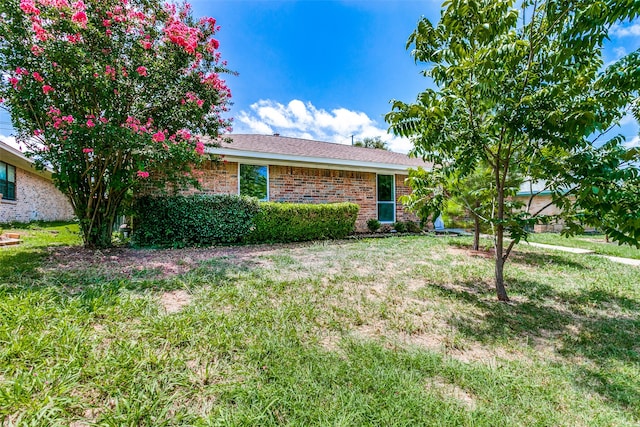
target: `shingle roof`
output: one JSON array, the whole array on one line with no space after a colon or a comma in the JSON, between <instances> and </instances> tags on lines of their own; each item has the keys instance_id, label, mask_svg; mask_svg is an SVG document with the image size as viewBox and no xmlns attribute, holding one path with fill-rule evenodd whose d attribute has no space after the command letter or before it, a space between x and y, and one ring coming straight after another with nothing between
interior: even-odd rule
<instances>
[{"instance_id":1,"label":"shingle roof","mask_svg":"<svg viewBox=\"0 0 640 427\"><path fill-rule=\"evenodd\" d=\"M228 136L232 139L232 143L222 143L219 149L272 154L274 157L278 155L317 159L331 159L363 163L396 165L400 167L431 167L428 163L416 158L411 158L404 154L384 150L359 147L348 145L295 138L272 135L242 134L233 134Z\"/></svg>"}]
</instances>

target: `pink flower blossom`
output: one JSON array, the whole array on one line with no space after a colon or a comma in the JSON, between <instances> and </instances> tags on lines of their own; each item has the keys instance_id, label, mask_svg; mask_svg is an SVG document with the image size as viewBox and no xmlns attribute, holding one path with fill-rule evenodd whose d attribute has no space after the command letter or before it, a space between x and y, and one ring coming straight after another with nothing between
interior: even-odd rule
<instances>
[{"instance_id":1,"label":"pink flower blossom","mask_svg":"<svg viewBox=\"0 0 640 427\"><path fill-rule=\"evenodd\" d=\"M36 38L40 41L46 41L49 37L49 35L39 23L35 22L32 23L32 28L33 30L36 34Z\"/></svg>"},{"instance_id":2,"label":"pink flower blossom","mask_svg":"<svg viewBox=\"0 0 640 427\"><path fill-rule=\"evenodd\" d=\"M44 132L40 129L35 129L34 132L34 136L39 136L43 134Z\"/></svg>"},{"instance_id":3,"label":"pink flower blossom","mask_svg":"<svg viewBox=\"0 0 640 427\"><path fill-rule=\"evenodd\" d=\"M182 138L186 140L192 139L191 138L191 133L186 129L180 129L182 130L178 130L176 134Z\"/></svg>"},{"instance_id":4,"label":"pink flower blossom","mask_svg":"<svg viewBox=\"0 0 640 427\"><path fill-rule=\"evenodd\" d=\"M115 80L116 76L116 70L115 68L108 65L105 68L105 75L109 76L112 80Z\"/></svg>"},{"instance_id":5,"label":"pink flower blossom","mask_svg":"<svg viewBox=\"0 0 640 427\"><path fill-rule=\"evenodd\" d=\"M216 23L216 19L211 17L204 17L199 20L199 24L202 25L208 25L211 29L215 29Z\"/></svg>"},{"instance_id":6,"label":"pink flower blossom","mask_svg":"<svg viewBox=\"0 0 640 427\"><path fill-rule=\"evenodd\" d=\"M11 77L9 78L9 82L15 90L16 89L17 89L19 81L19 79L15 77Z\"/></svg>"},{"instance_id":7,"label":"pink flower blossom","mask_svg":"<svg viewBox=\"0 0 640 427\"><path fill-rule=\"evenodd\" d=\"M20 8L25 14L30 15L32 14L36 16L40 14L40 10L36 7L35 2L34 0L21 0L20 3Z\"/></svg>"},{"instance_id":8,"label":"pink flower blossom","mask_svg":"<svg viewBox=\"0 0 640 427\"><path fill-rule=\"evenodd\" d=\"M190 27L185 24L176 18L172 17L166 25L164 32L169 40L173 43L184 48L187 53L195 54L198 42L202 37L202 32L197 28Z\"/></svg>"},{"instance_id":9,"label":"pink flower blossom","mask_svg":"<svg viewBox=\"0 0 640 427\"><path fill-rule=\"evenodd\" d=\"M109 120L107 118L103 117L102 117L98 120L104 124L108 123Z\"/></svg>"},{"instance_id":10,"label":"pink flower blossom","mask_svg":"<svg viewBox=\"0 0 640 427\"><path fill-rule=\"evenodd\" d=\"M83 147L82 152L86 154L91 153L95 150L92 148L84 148Z\"/></svg>"},{"instance_id":11,"label":"pink flower blossom","mask_svg":"<svg viewBox=\"0 0 640 427\"><path fill-rule=\"evenodd\" d=\"M149 177L149 173L145 171L137 171L137 176L141 178L147 178Z\"/></svg>"},{"instance_id":12,"label":"pink flower blossom","mask_svg":"<svg viewBox=\"0 0 640 427\"><path fill-rule=\"evenodd\" d=\"M195 149L196 153L200 155L203 155L205 151L205 147L203 143L200 141L199 140L196 144Z\"/></svg>"},{"instance_id":13,"label":"pink flower blossom","mask_svg":"<svg viewBox=\"0 0 640 427\"><path fill-rule=\"evenodd\" d=\"M155 142L161 142L165 141L165 134L161 131L159 131L152 135L152 140Z\"/></svg>"},{"instance_id":14,"label":"pink flower blossom","mask_svg":"<svg viewBox=\"0 0 640 427\"><path fill-rule=\"evenodd\" d=\"M43 82L44 80L42 76L37 72L33 72L32 75L35 80L39 82Z\"/></svg>"},{"instance_id":15,"label":"pink flower blossom","mask_svg":"<svg viewBox=\"0 0 640 427\"><path fill-rule=\"evenodd\" d=\"M46 95L50 92L54 91L54 88L49 85L43 85L42 89L44 94Z\"/></svg>"},{"instance_id":16,"label":"pink flower blossom","mask_svg":"<svg viewBox=\"0 0 640 427\"><path fill-rule=\"evenodd\" d=\"M89 128L95 127L95 124L92 119L88 119L86 123L86 126Z\"/></svg>"},{"instance_id":17,"label":"pink flower blossom","mask_svg":"<svg viewBox=\"0 0 640 427\"><path fill-rule=\"evenodd\" d=\"M31 52L36 56L37 56L41 55L44 51L44 49L39 46L35 45L34 44L31 48Z\"/></svg>"},{"instance_id":18,"label":"pink flower blossom","mask_svg":"<svg viewBox=\"0 0 640 427\"><path fill-rule=\"evenodd\" d=\"M152 48L152 43L148 41L141 41L141 44L143 48L147 50Z\"/></svg>"},{"instance_id":19,"label":"pink flower blossom","mask_svg":"<svg viewBox=\"0 0 640 427\"><path fill-rule=\"evenodd\" d=\"M79 11L72 15L72 21L73 21L79 24L82 28L86 28L86 26L88 19L86 13L82 10Z\"/></svg>"},{"instance_id":20,"label":"pink flower blossom","mask_svg":"<svg viewBox=\"0 0 640 427\"><path fill-rule=\"evenodd\" d=\"M82 36L78 33L74 34L71 34L67 35L67 39L70 43L74 44L78 43L82 40Z\"/></svg>"},{"instance_id":21,"label":"pink flower blossom","mask_svg":"<svg viewBox=\"0 0 640 427\"><path fill-rule=\"evenodd\" d=\"M111 21L107 19L103 19L103 21L102 22L104 27L110 27L111 25Z\"/></svg>"},{"instance_id":22,"label":"pink flower blossom","mask_svg":"<svg viewBox=\"0 0 640 427\"><path fill-rule=\"evenodd\" d=\"M15 71L17 74L22 75L28 75L29 73L26 69L19 67L17 67Z\"/></svg>"},{"instance_id":23,"label":"pink flower blossom","mask_svg":"<svg viewBox=\"0 0 640 427\"><path fill-rule=\"evenodd\" d=\"M73 8L79 11L84 11L86 10L86 6L82 0L80 0L73 4Z\"/></svg>"},{"instance_id":24,"label":"pink flower blossom","mask_svg":"<svg viewBox=\"0 0 640 427\"><path fill-rule=\"evenodd\" d=\"M139 75L142 76L147 76L147 68L143 66L139 66L136 70Z\"/></svg>"},{"instance_id":25,"label":"pink flower blossom","mask_svg":"<svg viewBox=\"0 0 640 427\"><path fill-rule=\"evenodd\" d=\"M215 39L211 39L207 44L207 48L206 46L207 51L211 53L218 49L219 47L219 41Z\"/></svg>"}]
</instances>

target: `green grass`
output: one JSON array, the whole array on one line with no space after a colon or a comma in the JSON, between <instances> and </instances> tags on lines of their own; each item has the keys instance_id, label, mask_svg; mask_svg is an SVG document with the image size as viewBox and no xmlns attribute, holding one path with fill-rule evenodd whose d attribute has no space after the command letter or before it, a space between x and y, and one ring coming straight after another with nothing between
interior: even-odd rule
<instances>
[{"instance_id":1,"label":"green grass","mask_svg":"<svg viewBox=\"0 0 640 427\"><path fill-rule=\"evenodd\" d=\"M507 266L506 276L512 304L496 303L491 283L492 259L468 255L469 238L411 237L297 245L217 249L151 251L119 250L88 254L78 249L45 251L55 237L45 225L25 239L24 246L0 251L0 425L100 425L113 426L228 425L551 426L633 426L640 421L640 269L615 264L603 259L520 246ZM33 249L43 251L23 273L5 267ZM182 301L183 306L163 306L169 301Z\"/></svg>"},{"instance_id":2,"label":"green grass","mask_svg":"<svg viewBox=\"0 0 640 427\"><path fill-rule=\"evenodd\" d=\"M567 238L557 233L538 233L529 235L529 241L533 242L579 248L592 250L599 254L627 258L640 259L640 249L627 245L620 245L614 242L606 242L604 235L580 235Z\"/></svg>"}]
</instances>

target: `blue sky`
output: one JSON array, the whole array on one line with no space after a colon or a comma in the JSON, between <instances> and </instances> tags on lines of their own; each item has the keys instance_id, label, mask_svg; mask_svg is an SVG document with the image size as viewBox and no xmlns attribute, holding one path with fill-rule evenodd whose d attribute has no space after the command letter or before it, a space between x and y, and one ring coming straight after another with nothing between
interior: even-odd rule
<instances>
[{"instance_id":1,"label":"blue sky","mask_svg":"<svg viewBox=\"0 0 640 427\"><path fill-rule=\"evenodd\" d=\"M393 150L406 152L411 146L408 141L388 135L384 116L390 109L390 100L395 99L411 102L429 83L420 73L424 65L416 65L405 48L406 41L422 15L435 22L439 19L441 0L191 0L196 16L213 16L222 28L218 35L222 56L239 75L226 78L234 96L231 114L235 120L234 133L273 133L350 144L352 134L355 139L379 136L390 143ZM640 22L614 29L607 51L607 61L611 61L640 47ZM620 131L634 145L638 144L636 122L629 116ZM7 114L0 114L0 137L11 133Z\"/></svg>"}]
</instances>

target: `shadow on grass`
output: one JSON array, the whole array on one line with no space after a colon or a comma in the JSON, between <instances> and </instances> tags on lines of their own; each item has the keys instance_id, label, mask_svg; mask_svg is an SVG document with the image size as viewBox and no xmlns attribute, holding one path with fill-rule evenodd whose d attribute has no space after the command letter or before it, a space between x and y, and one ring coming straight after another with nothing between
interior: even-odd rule
<instances>
[{"instance_id":1,"label":"shadow on grass","mask_svg":"<svg viewBox=\"0 0 640 427\"><path fill-rule=\"evenodd\" d=\"M122 290L136 293L157 292L166 292L180 289L191 290L206 286L222 286L231 282L240 275L248 273L256 269L253 260L233 261L222 258L213 258L196 263L181 273L168 275L155 268L143 268L139 270L118 271L112 268L105 268L99 263L93 266L84 265L77 268L52 268L50 264L45 267L49 251L39 248L20 251L16 253L6 254L0 258L0 291L5 294L17 295L36 292L53 292L59 299L60 305L64 306L71 299L78 301L87 311L94 311L96 307L103 307L118 304L118 296Z\"/></svg>"},{"instance_id":2,"label":"shadow on grass","mask_svg":"<svg viewBox=\"0 0 640 427\"><path fill-rule=\"evenodd\" d=\"M561 292L548 285L531 280L511 278L509 290L512 295L523 297L524 301L505 304L497 302L492 288L483 283L471 281L457 283L455 287L431 285L448 298L460 300L478 309L455 313L448 321L457 331L468 339L485 344L495 344L517 337L530 337L531 347L546 342L555 344L557 355L574 367L576 374L574 379L579 386L594 391L640 416L640 408L636 405L640 398L640 379L625 367L640 365L640 315L640 305L637 301L602 290L585 290L577 292ZM621 307L636 313L621 317L613 307ZM586 315L584 307L590 307Z\"/></svg>"},{"instance_id":3,"label":"shadow on grass","mask_svg":"<svg viewBox=\"0 0 640 427\"><path fill-rule=\"evenodd\" d=\"M536 267L544 267L552 264L575 269L592 269L589 258L585 257L584 262L577 262L566 257L561 254L557 253L531 252L527 251L526 252L518 251L519 246L516 245L508 260L511 263ZM469 251L469 254L474 255L481 253L487 258L494 258L494 251L492 245L481 245L479 251L473 251L471 243L463 241L450 241L447 245L460 249Z\"/></svg>"},{"instance_id":4,"label":"shadow on grass","mask_svg":"<svg viewBox=\"0 0 640 427\"><path fill-rule=\"evenodd\" d=\"M17 251L10 248L0 248L0 284L19 284L38 279L42 274L38 269L48 254L46 249L38 248L34 248L24 249Z\"/></svg>"}]
</instances>

